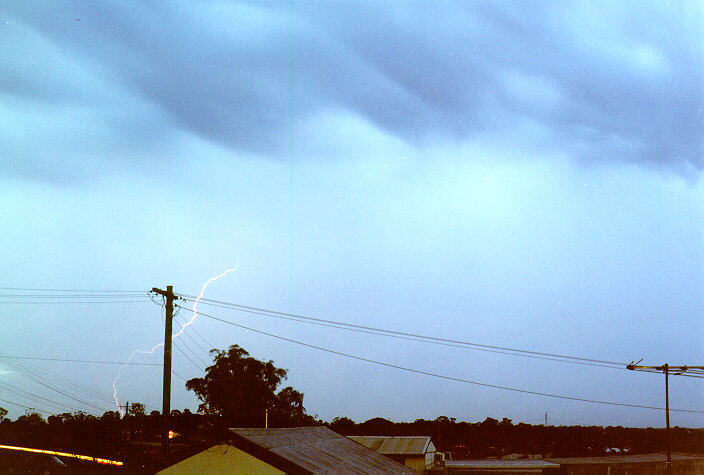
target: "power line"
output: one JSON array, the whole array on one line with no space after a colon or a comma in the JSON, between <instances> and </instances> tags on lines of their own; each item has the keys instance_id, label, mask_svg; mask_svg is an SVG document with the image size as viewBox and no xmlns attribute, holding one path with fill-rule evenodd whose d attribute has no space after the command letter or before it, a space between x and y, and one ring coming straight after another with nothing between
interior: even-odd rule
<instances>
[{"instance_id":1,"label":"power line","mask_svg":"<svg viewBox=\"0 0 704 475\"><path fill-rule=\"evenodd\" d=\"M490 384L476 381L453 377L379 361L350 354L287 338L242 325L210 315L198 311L198 315L254 332L292 343L349 358L391 368L437 378L470 384L485 387L553 398L598 404L616 406L637 408L659 410L665 410L665 408L644 405L597 400L533 391L510 387ZM670 411L704 414L704 411L681 409L670 409Z\"/></svg>"},{"instance_id":2,"label":"power line","mask_svg":"<svg viewBox=\"0 0 704 475\"><path fill-rule=\"evenodd\" d=\"M205 348L192 337L189 332L183 332L180 336L185 336L191 340L198 348L208 355L210 355L210 351ZM212 348L212 344L211 344L201 335L197 331L192 325L189 325L188 328L197 334L207 344ZM182 329L188 321L183 317L181 317L184 323Z\"/></svg>"},{"instance_id":3,"label":"power line","mask_svg":"<svg viewBox=\"0 0 704 475\"><path fill-rule=\"evenodd\" d=\"M160 363L148 363L130 362L104 361L92 360L70 359L53 358L33 357L27 357L13 356L5 355L6 358L24 360L34 360L43 361L64 362L77 363L98 364L121 365L130 365L153 366L164 366Z\"/></svg>"},{"instance_id":4,"label":"power line","mask_svg":"<svg viewBox=\"0 0 704 475\"><path fill-rule=\"evenodd\" d=\"M232 303L203 298L198 302L231 309L243 312L303 322L347 330L415 341L420 341L447 346L451 346L503 354L556 361L593 366L599 366L625 370L626 363L617 362L535 351L450 339L384 329L324 319L248 306ZM191 296L179 295L188 301L195 301Z\"/></svg>"},{"instance_id":5,"label":"power line","mask_svg":"<svg viewBox=\"0 0 704 475\"><path fill-rule=\"evenodd\" d=\"M60 375L54 371L50 371L40 367L34 366L24 361L7 361L6 359L13 359L5 355L0 355L0 359L7 365L23 373L30 373L36 376L60 385L68 386L73 390L84 394L97 400L112 401L112 395L108 393L89 386L67 377Z\"/></svg>"},{"instance_id":6,"label":"power line","mask_svg":"<svg viewBox=\"0 0 704 475\"><path fill-rule=\"evenodd\" d=\"M175 339L173 342L173 346L189 361L200 371L202 371L206 365L200 365L197 363L190 357L188 355L184 350L179 347Z\"/></svg>"},{"instance_id":7,"label":"power line","mask_svg":"<svg viewBox=\"0 0 704 475\"><path fill-rule=\"evenodd\" d=\"M105 412L106 410L105 408L96 405L74 396L58 388L36 376L28 372L24 372L25 375L36 382L41 385L75 401L98 410Z\"/></svg>"},{"instance_id":8,"label":"power line","mask_svg":"<svg viewBox=\"0 0 704 475\"><path fill-rule=\"evenodd\" d=\"M104 403L112 398L106 393L102 393L94 389L80 383L44 370L40 368L35 368L21 361L13 361L7 358L3 355L0 355L0 360L4 365L21 373L37 384L82 404L104 412L105 408L84 400L86 396ZM64 390L58 387L59 385L70 387ZM83 393L79 397L69 392L78 393ZM62 379L67 382L61 382Z\"/></svg>"},{"instance_id":9,"label":"power line","mask_svg":"<svg viewBox=\"0 0 704 475\"><path fill-rule=\"evenodd\" d=\"M56 415L56 414L49 411L21 404L7 400L3 399L0 399L0 402L2 402L23 408L41 413L52 415Z\"/></svg>"},{"instance_id":10,"label":"power line","mask_svg":"<svg viewBox=\"0 0 704 475\"><path fill-rule=\"evenodd\" d=\"M8 301L0 300L0 304L23 305L49 305L86 304L103 304L126 303L145 303L150 301L143 298L143 300L115 300L93 301L75 300L77 301Z\"/></svg>"},{"instance_id":11,"label":"power line","mask_svg":"<svg viewBox=\"0 0 704 475\"><path fill-rule=\"evenodd\" d=\"M25 291L35 291L58 292L83 292L106 293L146 293L146 290L116 290L94 289L66 289L44 288L30 288L8 287L0 287L0 290Z\"/></svg>"},{"instance_id":12,"label":"power line","mask_svg":"<svg viewBox=\"0 0 704 475\"><path fill-rule=\"evenodd\" d=\"M188 344L184 338L185 337L187 338L194 344L202 351L207 355L210 353L201 346L187 333L183 332L184 333L180 333L180 342L204 367L208 366L208 363L202 359L200 355ZM181 317L185 323L186 322L185 318Z\"/></svg>"},{"instance_id":13,"label":"power line","mask_svg":"<svg viewBox=\"0 0 704 475\"><path fill-rule=\"evenodd\" d=\"M52 400L25 390L5 382L0 382L0 387L1 387L22 397L31 399L40 400L62 410L68 409L72 411L79 411L80 409Z\"/></svg>"},{"instance_id":14,"label":"power line","mask_svg":"<svg viewBox=\"0 0 704 475\"><path fill-rule=\"evenodd\" d=\"M188 380L172 369L172 374L176 376L180 379L184 381L185 382L189 381Z\"/></svg>"},{"instance_id":15,"label":"power line","mask_svg":"<svg viewBox=\"0 0 704 475\"><path fill-rule=\"evenodd\" d=\"M57 299L80 298L94 298L117 299L134 298L139 295L147 296L146 292L141 292L138 294L123 294L119 295L113 294L106 294L92 293L88 294L84 293L68 294L0 294L0 298L38 298Z\"/></svg>"}]
</instances>

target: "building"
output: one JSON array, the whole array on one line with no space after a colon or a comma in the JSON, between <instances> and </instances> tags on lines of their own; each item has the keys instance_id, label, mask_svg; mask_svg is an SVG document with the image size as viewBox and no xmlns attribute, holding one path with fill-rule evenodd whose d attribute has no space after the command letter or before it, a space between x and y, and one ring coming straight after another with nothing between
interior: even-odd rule
<instances>
[{"instance_id":1,"label":"building","mask_svg":"<svg viewBox=\"0 0 704 475\"><path fill-rule=\"evenodd\" d=\"M210 447L164 469L157 473L166 475L201 473L215 474L219 473L296 474L334 473L383 474L414 474L415 471L324 427L301 427L296 428L261 429L245 428L230 429L231 437L227 442Z\"/></svg>"},{"instance_id":2,"label":"building","mask_svg":"<svg viewBox=\"0 0 704 475\"><path fill-rule=\"evenodd\" d=\"M408 467L421 472L425 470L430 470L440 464L436 459L437 452L429 436L347 436L352 440Z\"/></svg>"},{"instance_id":3,"label":"building","mask_svg":"<svg viewBox=\"0 0 704 475\"><path fill-rule=\"evenodd\" d=\"M512 474L551 474L556 475L560 474L560 464L548 462L541 460L520 459L516 460L491 459L489 460L465 460L449 461L445 462L445 467L442 473L451 474L469 473L480 474L497 474L501 473Z\"/></svg>"}]
</instances>

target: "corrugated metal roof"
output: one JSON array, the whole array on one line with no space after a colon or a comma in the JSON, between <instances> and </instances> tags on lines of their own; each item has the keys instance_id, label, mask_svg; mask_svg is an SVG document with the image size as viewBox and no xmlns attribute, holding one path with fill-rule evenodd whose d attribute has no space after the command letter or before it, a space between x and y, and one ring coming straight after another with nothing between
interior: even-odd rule
<instances>
[{"instance_id":1,"label":"corrugated metal roof","mask_svg":"<svg viewBox=\"0 0 704 475\"><path fill-rule=\"evenodd\" d=\"M433 451L435 450L428 436L347 436L351 439L373 450L385 455L424 455L428 450Z\"/></svg>"},{"instance_id":2,"label":"corrugated metal roof","mask_svg":"<svg viewBox=\"0 0 704 475\"><path fill-rule=\"evenodd\" d=\"M245 441L280 457L311 473L377 473L410 474L416 473L411 469L395 462L325 427L303 427L301 428L257 429L234 428L230 430ZM237 447L247 451L248 447ZM237 446L237 440L232 442Z\"/></svg>"}]
</instances>

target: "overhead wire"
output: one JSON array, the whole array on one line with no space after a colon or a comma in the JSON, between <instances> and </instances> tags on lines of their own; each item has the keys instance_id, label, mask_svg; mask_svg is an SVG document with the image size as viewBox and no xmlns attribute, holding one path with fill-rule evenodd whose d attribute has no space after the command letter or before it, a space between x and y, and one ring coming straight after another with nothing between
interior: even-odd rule
<instances>
[{"instance_id":1,"label":"overhead wire","mask_svg":"<svg viewBox=\"0 0 704 475\"><path fill-rule=\"evenodd\" d=\"M9 383L5 382L0 382L0 387L4 390L9 391L18 395L23 398L28 399L32 399L42 401L41 404L47 403L53 406L59 410L64 410L68 409L72 411L81 411L78 408L52 400L39 395L34 393L15 386Z\"/></svg>"},{"instance_id":2,"label":"overhead wire","mask_svg":"<svg viewBox=\"0 0 704 475\"><path fill-rule=\"evenodd\" d=\"M23 291L35 291L58 292L83 292L106 293L147 293L143 290L117 290L95 289L67 289L45 288L32 288L10 287L0 287L0 290Z\"/></svg>"},{"instance_id":3,"label":"overhead wire","mask_svg":"<svg viewBox=\"0 0 704 475\"><path fill-rule=\"evenodd\" d=\"M156 366L163 366L163 363L151 363L129 362L110 361L90 360L74 359L52 358L37 357L15 356L6 355L4 356L11 359L28 360L48 361L57 362L82 363L93 364L122 365Z\"/></svg>"},{"instance_id":4,"label":"overhead wire","mask_svg":"<svg viewBox=\"0 0 704 475\"><path fill-rule=\"evenodd\" d=\"M74 401L101 411L105 410L105 406L100 406L86 400L86 398L105 403L110 400L109 394L101 392L83 384L42 369L34 367L25 362L10 359L0 354L0 363L14 371L22 374L35 383L42 387L50 390Z\"/></svg>"},{"instance_id":5,"label":"overhead wire","mask_svg":"<svg viewBox=\"0 0 704 475\"><path fill-rule=\"evenodd\" d=\"M201 298L198 303L227 308L242 312L295 321L351 331L378 335L407 340L425 342L439 345L457 347L501 354L592 366L598 366L625 370L626 363L589 358L520 349L459 340L424 335L342 322L271 310L210 299ZM187 301L194 301L193 296L178 294Z\"/></svg>"},{"instance_id":6,"label":"overhead wire","mask_svg":"<svg viewBox=\"0 0 704 475\"><path fill-rule=\"evenodd\" d=\"M51 415L55 415L57 414L47 410L25 405L4 399L0 399L0 402L3 402L12 405L16 406L21 407L27 410Z\"/></svg>"},{"instance_id":7,"label":"overhead wire","mask_svg":"<svg viewBox=\"0 0 704 475\"><path fill-rule=\"evenodd\" d=\"M23 372L29 372L41 378L44 378L54 383L70 387L74 390L82 393L97 400L112 401L110 393L92 387L60 374L55 371L50 371L40 367L35 366L25 361L20 360L15 362L13 366ZM12 360L14 358L0 354L0 360L4 358Z\"/></svg>"},{"instance_id":8,"label":"overhead wire","mask_svg":"<svg viewBox=\"0 0 704 475\"><path fill-rule=\"evenodd\" d=\"M203 365L203 366L197 363L182 349L181 349L176 340L175 339L172 343L174 348L176 348L186 359L192 363L194 367L200 371L204 371L202 370L208 365Z\"/></svg>"},{"instance_id":9,"label":"overhead wire","mask_svg":"<svg viewBox=\"0 0 704 475\"><path fill-rule=\"evenodd\" d=\"M88 290L48 289L35 289L9 288L0 288L0 304L48 305L61 304L95 304L118 303L141 303L147 301L147 291L110 291Z\"/></svg>"},{"instance_id":10,"label":"overhead wire","mask_svg":"<svg viewBox=\"0 0 704 475\"><path fill-rule=\"evenodd\" d=\"M190 334L190 332L184 332L179 335L182 341L183 340L182 336L183 337L187 338L196 346L203 352L208 355L211 354L209 350L205 348L193 338ZM196 330L194 327L189 325L188 328L191 330L195 332ZM185 318L181 317L184 323L184 327L187 322Z\"/></svg>"},{"instance_id":11,"label":"overhead wire","mask_svg":"<svg viewBox=\"0 0 704 475\"><path fill-rule=\"evenodd\" d=\"M136 303L148 303L147 299L139 300L114 300L92 301L78 300L56 301L6 301L0 299L0 304L17 305L70 305L81 304L79 305L88 304L113 304Z\"/></svg>"},{"instance_id":12,"label":"overhead wire","mask_svg":"<svg viewBox=\"0 0 704 475\"><path fill-rule=\"evenodd\" d=\"M358 356L280 336L272 333L256 329L198 311L198 315L250 331L313 349L377 365L391 368L441 379L448 380L470 384L478 386L552 398L582 402L605 405L636 408L656 410L665 410L665 408L654 406L598 400L578 397L554 394L486 383L455 377L440 374L428 371L420 370ZM688 413L704 414L704 411L687 409L676 409L670 408L669 411ZM191 310L186 307L182 307L187 310Z\"/></svg>"},{"instance_id":13,"label":"overhead wire","mask_svg":"<svg viewBox=\"0 0 704 475\"><path fill-rule=\"evenodd\" d=\"M188 334L186 332L182 332L179 336L179 341L181 345L189 351L198 362L202 365L202 369L209 365L206 360L205 362L202 357L192 348L185 338L187 338L197 346L203 352L207 355L208 351L203 348ZM178 322L178 313L175 318ZM186 320L182 317L181 318L186 324Z\"/></svg>"},{"instance_id":14,"label":"overhead wire","mask_svg":"<svg viewBox=\"0 0 704 475\"><path fill-rule=\"evenodd\" d=\"M87 401L55 386L55 385L29 372L22 372L30 379L34 381L38 384L53 391L66 397L74 401L98 410L104 412L108 410L104 406L102 407Z\"/></svg>"}]
</instances>

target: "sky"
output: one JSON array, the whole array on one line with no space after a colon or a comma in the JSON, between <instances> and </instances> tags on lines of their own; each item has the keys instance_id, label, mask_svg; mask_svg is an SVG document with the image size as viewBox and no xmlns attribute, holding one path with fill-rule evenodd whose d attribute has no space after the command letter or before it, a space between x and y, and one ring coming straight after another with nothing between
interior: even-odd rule
<instances>
[{"instance_id":1,"label":"sky","mask_svg":"<svg viewBox=\"0 0 704 475\"><path fill-rule=\"evenodd\" d=\"M197 296L208 279L235 268L205 288L205 298L351 324L479 344L620 363L704 365L704 181L704 9L700 2L452 2L13 1L0 3L0 297L0 403L14 418L35 407L57 412L114 410L113 382L120 402L143 402L149 410L161 410L161 349L137 354L120 370L135 350L149 350L163 341L163 308L145 292L173 284L176 294ZM202 376L210 358L206 350L238 344L255 357L288 369L287 384L302 392L308 413L327 421L344 416L360 422L377 416L400 422L446 416L472 422L494 418L565 425L665 426L665 411L563 399L472 384L457 379L539 393L640 406L665 407L664 376L617 368L569 363L361 333L199 304L198 315L176 340L171 408L196 410L198 402L183 381ZM698 378L670 377L670 407L699 413L671 412L671 425L704 427L704 385ZM193 301L184 301L175 321L177 329L192 317ZM351 358L338 353L454 378L446 379Z\"/></svg>"}]
</instances>

